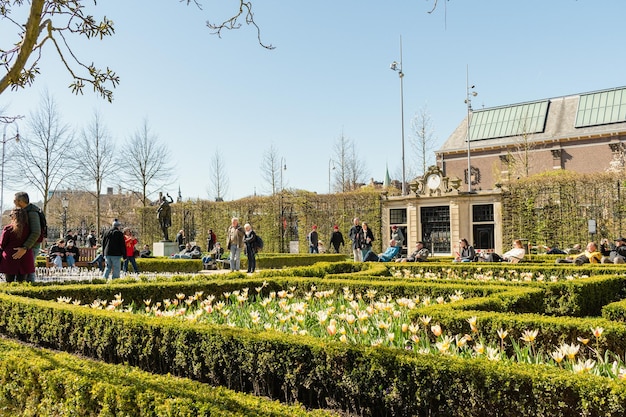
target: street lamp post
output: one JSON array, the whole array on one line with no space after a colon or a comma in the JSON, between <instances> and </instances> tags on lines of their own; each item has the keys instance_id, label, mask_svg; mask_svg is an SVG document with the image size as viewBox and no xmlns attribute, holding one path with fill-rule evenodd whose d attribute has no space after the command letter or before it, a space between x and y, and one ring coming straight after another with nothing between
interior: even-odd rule
<instances>
[{"instance_id":1,"label":"street lamp post","mask_svg":"<svg viewBox=\"0 0 626 417\"><path fill-rule=\"evenodd\" d=\"M395 61L394 60L390 66L391 70L399 72L398 73L400 81L401 113L401 142L402 150L401 148L402 160L402 196L406 195L406 189L405 166L405 149L404 126L403 96L403 79L404 75L402 65L402 40L400 36L400 62Z\"/></svg>"},{"instance_id":2,"label":"street lamp post","mask_svg":"<svg viewBox=\"0 0 626 417\"><path fill-rule=\"evenodd\" d=\"M4 176L5 154L5 146L8 141L14 140L19 143L19 126L18 124L16 135L7 139L6 135L6 131L9 123L6 123L3 130L2 147L2 153L0 171L0 227L2 224L2 215L4 211L3 203L4 191Z\"/></svg>"},{"instance_id":3,"label":"street lamp post","mask_svg":"<svg viewBox=\"0 0 626 417\"><path fill-rule=\"evenodd\" d=\"M64 238L67 232L67 212L69 205L69 199L65 196L64 196L61 201L63 209L63 213L62 224L63 232L61 238Z\"/></svg>"},{"instance_id":4,"label":"street lamp post","mask_svg":"<svg viewBox=\"0 0 626 417\"><path fill-rule=\"evenodd\" d=\"M467 145L467 171L468 193L472 193L471 159L470 122L472 113L471 98L476 97L478 93L474 89L474 85L469 86L469 71L467 67L466 78L466 97L465 102L467 105L467 131L466 135Z\"/></svg>"}]
</instances>

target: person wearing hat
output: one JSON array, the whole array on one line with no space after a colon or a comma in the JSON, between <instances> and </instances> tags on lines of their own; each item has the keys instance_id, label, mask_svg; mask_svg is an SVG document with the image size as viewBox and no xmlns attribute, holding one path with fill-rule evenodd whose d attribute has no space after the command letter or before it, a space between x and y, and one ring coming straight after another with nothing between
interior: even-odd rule
<instances>
[{"instance_id":1,"label":"person wearing hat","mask_svg":"<svg viewBox=\"0 0 626 417\"><path fill-rule=\"evenodd\" d=\"M620 237L615 240L615 245L610 251L608 256L603 256L601 262L602 263L608 263L621 264L626 263L626 238Z\"/></svg>"},{"instance_id":2,"label":"person wearing hat","mask_svg":"<svg viewBox=\"0 0 626 417\"><path fill-rule=\"evenodd\" d=\"M344 238L337 225L333 225L333 231L329 240L330 244L331 244L335 251L335 253L339 253L340 246L343 245L345 246Z\"/></svg>"},{"instance_id":3,"label":"person wearing hat","mask_svg":"<svg viewBox=\"0 0 626 417\"><path fill-rule=\"evenodd\" d=\"M318 237L317 226L313 224L311 232L307 235L307 239L309 246L309 253L319 253L318 245L319 235Z\"/></svg>"},{"instance_id":4,"label":"person wearing hat","mask_svg":"<svg viewBox=\"0 0 626 417\"><path fill-rule=\"evenodd\" d=\"M402 231L397 225L393 225L391 228L391 237L395 242L396 246L402 247L404 242L405 238Z\"/></svg>"},{"instance_id":5,"label":"person wearing hat","mask_svg":"<svg viewBox=\"0 0 626 417\"><path fill-rule=\"evenodd\" d=\"M121 262L126 250L124 235L120 229L121 225L117 219L112 222L112 227L104 233L102 241L103 254L105 259L105 268L103 274L103 278L108 279L111 274L113 279L120 277L121 269Z\"/></svg>"}]
</instances>

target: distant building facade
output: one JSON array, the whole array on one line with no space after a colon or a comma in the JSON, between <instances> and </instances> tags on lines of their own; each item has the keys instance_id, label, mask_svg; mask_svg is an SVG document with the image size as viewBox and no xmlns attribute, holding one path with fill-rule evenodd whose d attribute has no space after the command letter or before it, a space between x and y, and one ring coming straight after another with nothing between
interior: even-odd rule
<instances>
[{"instance_id":1,"label":"distant building facade","mask_svg":"<svg viewBox=\"0 0 626 417\"><path fill-rule=\"evenodd\" d=\"M518 178L556 169L564 169L582 173L603 172L612 169L623 170L626 147L626 86L613 89L478 110L471 112L469 122L465 119L436 153L437 164L447 176L460 178L467 189L468 153L468 136L470 143L470 157L472 189L487 190Z\"/></svg>"},{"instance_id":2,"label":"distant building facade","mask_svg":"<svg viewBox=\"0 0 626 417\"><path fill-rule=\"evenodd\" d=\"M455 254L460 238L465 238L478 249L493 250L500 253L509 249L512 242L502 242L502 202L501 187L519 178L551 170L562 169L583 173L603 172L607 171L624 172L626 157L626 87L611 89L472 111L436 153L437 164L410 184L411 192L406 196L388 197L383 205L383 237L387 239L392 225L401 227L407 239L407 251L421 240L435 254Z\"/></svg>"}]
</instances>

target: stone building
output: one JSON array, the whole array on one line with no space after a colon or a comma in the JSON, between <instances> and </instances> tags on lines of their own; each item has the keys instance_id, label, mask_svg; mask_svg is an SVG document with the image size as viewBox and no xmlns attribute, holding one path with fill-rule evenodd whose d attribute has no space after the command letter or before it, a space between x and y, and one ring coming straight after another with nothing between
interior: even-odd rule
<instances>
[{"instance_id":1,"label":"stone building","mask_svg":"<svg viewBox=\"0 0 626 417\"><path fill-rule=\"evenodd\" d=\"M476 110L469 114L436 153L437 165L430 168L423 177L416 178L410 185L412 191L408 196L389 197L385 202L383 212L383 231L389 235L390 227L395 224L402 228L407 238L407 251L411 251L416 241L422 240L434 254L455 254L459 238L466 238L479 249L501 252L510 249L510 242L501 242L501 187L518 178L556 169L562 169L585 173L612 171L624 173L626 149L626 86L612 89Z\"/></svg>"}]
</instances>

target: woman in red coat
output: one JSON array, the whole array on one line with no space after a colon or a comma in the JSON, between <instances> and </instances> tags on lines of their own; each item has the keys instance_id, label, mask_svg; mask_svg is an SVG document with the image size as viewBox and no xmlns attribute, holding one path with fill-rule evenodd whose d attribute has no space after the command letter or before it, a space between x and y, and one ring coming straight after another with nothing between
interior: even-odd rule
<instances>
[{"instance_id":1,"label":"woman in red coat","mask_svg":"<svg viewBox=\"0 0 626 417\"><path fill-rule=\"evenodd\" d=\"M30 234L30 230L28 222L28 214L26 210L21 208L16 208L10 213L11 223L3 228L0 240L0 248L2 251L2 256L0 262L0 272L4 273L7 282L21 282L26 281L29 273L34 273L35 269L34 258L32 253L32 249L28 249L27 253L19 259L13 259L16 249L22 247L24 242Z\"/></svg>"}]
</instances>

